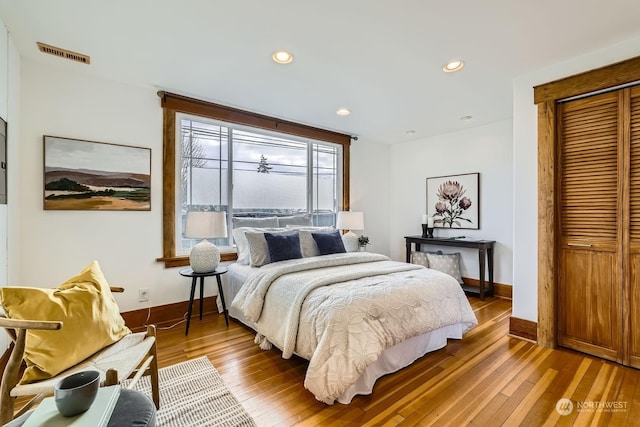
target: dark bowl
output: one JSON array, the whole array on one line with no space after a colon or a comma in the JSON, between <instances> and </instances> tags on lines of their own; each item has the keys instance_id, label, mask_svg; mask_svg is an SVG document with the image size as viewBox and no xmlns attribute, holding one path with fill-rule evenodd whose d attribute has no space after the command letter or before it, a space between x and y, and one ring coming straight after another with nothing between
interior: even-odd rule
<instances>
[{"instance_id":1,"label":"dark bowl","mask_svg":"<svg viewBox=\"0 0 640 427\"><path fill-rule=\"evenodd\" d=\"M63 416L68 417L74 416L86 411L92 404L95 399L100 383L100 373L97 371L82 371L66 377L58 382L54 388L54 398L57 409Z\"/></svg>"}]
</instances>

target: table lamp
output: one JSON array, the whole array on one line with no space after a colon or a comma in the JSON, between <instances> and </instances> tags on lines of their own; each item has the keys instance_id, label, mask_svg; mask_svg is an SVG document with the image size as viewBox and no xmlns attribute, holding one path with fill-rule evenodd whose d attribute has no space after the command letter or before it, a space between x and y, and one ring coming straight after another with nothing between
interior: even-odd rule
<instances>
[{"instance_id":1,"label":"table lamp","mask_svg":"<svg viewBox=\"0 0 640 427\"><path fill-rule=\"evenodd\" d=\"M184 235L185 238L195 238L203 240L194 246L191 250L189 257L192 270L197 273L213 272L216 269L220 261L220 252L218 248L206 239L227 237L226 211L187 211Z\"/></svg>"},{"instance_id":2,"label":"table lamp","mask_svg":"<svg viewBox=\"0 0 640 427\"><path fill-rule=\"evenodd\" d=\"M346 252L357 252L359 247L358 237L352 230L364 230L364 221L362 212L343 211L339 211L337 217L336 228L340 230L350 230L346 233L342 237Z\"/></svg>"}]
</instances>

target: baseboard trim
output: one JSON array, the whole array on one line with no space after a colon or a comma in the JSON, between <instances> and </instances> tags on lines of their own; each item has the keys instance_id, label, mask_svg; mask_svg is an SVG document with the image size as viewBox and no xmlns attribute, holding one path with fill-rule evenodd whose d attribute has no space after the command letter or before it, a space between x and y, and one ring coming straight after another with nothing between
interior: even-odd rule
<instances>
[{"instance_id":1,"label":"baseboard trim","mask_svg":"<svg viewBox=\"0 0 640 427\"><path fill-rule=\"evenodd\" d=\"M188 310L188 301L173 303L159 306L155 306L121 313L126 325L132 330L137 331L145 330L145 324L154 324L161 327L173 324L184 319ZM217 312L216 296L203 298L203 313ZM199 315L199 299L194 299L192 318Z\"/></svg>"},{"instance_id":2,"label":"baseboard trim","mask_svg":"<svg viewBox=\"0 0 640 427\"><path fill-rule=\"evenodd\" d=\"M527 320L518 318L511 316L509 324L509 335L529 341L537 343L537 322Z\"/></svg>"},{"instance_id":3,"label":"baseboard trim","mask_svg":"<svg viewBox=\"0 0 640 427\"><path fill-rule=\"evenodd\" d=\"M512 299L512 286L507 284L498 283L494 282L494 296L503 298ZM479 287L479 279L469 278L463 277L464 284L468 286ZM485 291L488 285L487 281L485 281Z\"/></svg>"}]
</instances>

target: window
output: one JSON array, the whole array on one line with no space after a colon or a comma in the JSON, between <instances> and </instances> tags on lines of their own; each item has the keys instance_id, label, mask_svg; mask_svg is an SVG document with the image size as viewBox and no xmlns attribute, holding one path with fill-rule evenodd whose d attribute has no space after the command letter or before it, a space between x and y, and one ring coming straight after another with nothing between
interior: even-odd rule
<instances>
[{"instance_id":1,"label":"window","mask_svg":"<svg viewBox=\"0 0 640 427\"><path fill-rule=\"evenodd\" d=\"M229 230L232 216L284 216L311 213L315 225L333 225L338 210L348 209L348 165L350 136L297 124L180 96L161 92L164 111L163 257L159 259L168 267L188 264L187 256L190 248L196 241L182 238L185 214L189 210L222 210L227 212ZM218 246L232 246L231 232L227 238L214 241ZM223 254L223 260L235 259L235 253Z\"/></svg>"},{"instance_id":2,"label":"window","mask_svg":"<svg viewBox=\"0 0 640 427\"><path fill-rule=\"evenodd\" d=\"M195 116L178 114L179 124L176 152L180 153L180 181L177 187L177 200L181 201L177 207L176 254L186 254L197 241L183 238L184 222L187 210L210 210L227 211L228 229L232 228L231 217L260 217L298 215L312 213L313 225L334 225L337 212L341 207L339 180L342 146L338 144L326 143L205 119ZM219 246L232 246L231 235L226 239L216 239L215 244Z\"/></svg>"}]
</instances>

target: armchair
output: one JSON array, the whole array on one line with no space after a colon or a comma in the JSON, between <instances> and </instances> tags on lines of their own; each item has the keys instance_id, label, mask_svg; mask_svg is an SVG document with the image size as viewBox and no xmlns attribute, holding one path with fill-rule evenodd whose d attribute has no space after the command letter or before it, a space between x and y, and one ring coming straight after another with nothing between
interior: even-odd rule
<instances>
[{"instance_id":1,"label":"armchair","mask_svg":"<svg viewBox=\"0 0 640 427\"><path fill-rule=\"evenodd\" d=\"M25 288L0 288L0 298L7 317L0 317L0 327L4 328L12 339L9 358L0 382L0 426L21 415L52 393L56 382L68 375L83 370L98 370L101 376L101 386L118 385L123 379L133 379L126 388L132 388L143 375L151 375L152 400L159 409L159 391L155 325L148 326L146 332L133 333L125 326L111 292L122 292L123 288L110 288L106 282L96 261L79 275L55 289ZM32 396L21 408L16 412L15 407L17 397ZM52 307L44 307L52 300L57 300ZM36 320L28 317L39 317L46 320ZM100 318L92 324L92 319Z\"/></svg>"},{"instance_id":2,"label":"armchair","mask_svg":"<svg viewBox=\"0 0 640 427\"><path fill-rule=\"evenodd\" d=\"M106 386L119 384L121 379L134 378L126 387L131 389L142 375L151 375L152 393L155 406L159 408L158 370L156 357L155 326L149 325L146 332L131 334L126 336L116 343L100 351L84 361L50 379L24 385L18 384L20 371L23 359L26 334L28 330L58 330L63 327L63 322L19 320L0 318L0 324L15 340L12 344L11 353L3 374L0 386L0 426L21 415L41 401L45 397L53 393L53 388L56 382L72 373L84 370L97 370L101 372L101 385ZM17 398L23 396L34 396L15 413L15 402Z\"/></svg>"}]
</instances>

